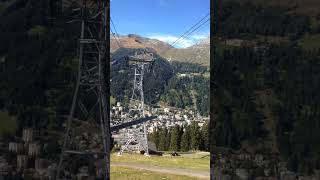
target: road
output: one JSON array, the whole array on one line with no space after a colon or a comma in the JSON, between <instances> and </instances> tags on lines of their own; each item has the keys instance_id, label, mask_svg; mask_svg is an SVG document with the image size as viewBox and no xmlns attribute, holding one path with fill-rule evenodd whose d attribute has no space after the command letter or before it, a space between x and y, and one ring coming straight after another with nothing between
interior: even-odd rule
<instances>
[{"instance_id":1,"label":"road","mask_svg":"<svg viewBox=\"0 0 320 180\"><path fill-rule=\"evenodd\" d=\"M205 179L209 179L210 177L210 172L204 171L190 170L178 168L165 167L161 167L157 166L147 165L135 163L127 163L117 162L113 162L112 161L111 166L117 166L130 168L135 169L151 171L161 173L173 174L178 175L183 175L200 178Z\"/></svg>"}]
</instances>

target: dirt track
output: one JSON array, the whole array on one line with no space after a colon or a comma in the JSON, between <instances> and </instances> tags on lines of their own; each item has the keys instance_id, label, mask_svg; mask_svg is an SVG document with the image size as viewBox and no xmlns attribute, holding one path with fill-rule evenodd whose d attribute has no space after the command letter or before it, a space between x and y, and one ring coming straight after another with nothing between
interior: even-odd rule
<instances>
[{"instance_id":1,"label":"dirt track","mask_svg":"<svg viewBox=\"0 0 320 180\"><path fill-rule=\"evenodd\" d=\"M145 170L162 173L172 174L179 175L183 175L195 177L199 178L208 179L210 178L210 172L204 171L190 170L178 168L165 167L161 167L149 165L140 164L136 163L127 163L113 162L112 161L111 166L118 166L136 169Z\"/></svg>"}]
</instances>

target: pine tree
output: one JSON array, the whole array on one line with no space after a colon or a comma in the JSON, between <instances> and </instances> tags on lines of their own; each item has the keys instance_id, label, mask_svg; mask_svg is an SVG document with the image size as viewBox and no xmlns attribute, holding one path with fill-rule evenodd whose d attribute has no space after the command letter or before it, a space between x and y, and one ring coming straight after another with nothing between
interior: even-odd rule
<instances>
[{"instance_id":1,"label":"pine tree","mask_svg":"<svg viewBox=\"0 0 320 180\"><path fill-rule=\"evenodd\" d=\"M172 130L171 134L170 145L169 150L174 151L179 151L180 149L179 145L180 143L180 129L178 125L176 125Z\"/></svg>"},{"instance_id":2,"label":"pine tree","mask_svg":"<svg viewBox=\"0 0 320 180\"><path fill-rule=\"evenodd\" d=\"M183 134L181 138L181 151L189 151L190 149L190 126L185 126Z\"/></svg>"},{"instance_id":3,"label":"pine tree","mask_svg":"<svg viewBox=\"0 0 320 180\"><path fill-rule=\"evenodd\" d=\"M170 144L172 132L172 128L171 127L168 131L167 129L167 132L165 144L165 151L168 151L170 147L171 142Z\"/></svg>"},{"instance_id":4,"label":"pine tree","mask_svg":"<svg viewBox=\"0 0 320 180\"><path fill-rule=\"evenodd\" d=\"M156 129L153 134L153 141L158 149L159 146L159 142L160 138L159 130L157 129Z\"/></svg>"},{"instance_id":5,"label":"pine tree","mask_svg":"<svg viewBox=\"0 0 320 180\"><path fill-rule=\"evenodd\" d=\"M166 150L167 138L167 128L165 127L166 128L161 128L159 131L159 143L158 148L160 151L164 151Z\"/></svg>"},{"instance_id":6,"label":"pine tree","mask_svg":"<svg viewBox=\"0 0 320 180\"><path fill-rule=\"evenodd\" d=\"M148 134L148 140L155 143L157 150L159 147L159 130L157 129L155 130L151 133Z\"/></svg>"},{"instance_id":7,"label":"pine tree","mask_svg":"<svg viewBox=\"0 0 320 180\"><path fill-rule=\"evenodd\" d=\"M202 126L201 131L201 136L203 148L200 150L209 151L210 146L209 137L209 122L204 122L206 123Z\"/></svg>"},{"instance_id":8,"label":"pine tree","mask_svg":"<svg viewBox=\"0 0 320 180\"><path fill-rule=\"evenodd\" d=\"M200 134L200 129L197 122L193 121L191 124L190 131L190 149L195 150L199 150L200 146L201 137Z\"/></svg>"}]
</instances>

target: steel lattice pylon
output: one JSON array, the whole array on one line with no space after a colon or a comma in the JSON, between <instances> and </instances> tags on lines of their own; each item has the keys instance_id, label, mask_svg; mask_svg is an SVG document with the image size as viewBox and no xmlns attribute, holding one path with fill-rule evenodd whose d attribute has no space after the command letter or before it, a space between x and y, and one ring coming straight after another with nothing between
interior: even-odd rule
<instances>
[{"instance_id":1,"label":"steel lattice pylon","mask_svg":"<svg viewBox=\"0 0 320 180\"><path fill-rule=\"evenodd\" d=\"M79 157L88 156L92 157L94 161L102 161L102 169L101 178L106 179L110 179L110 139L111 135L110 130L109 105L108 106L110 94L106 86L105 74L108 81L108 74L104 73L104 69L109 67L108 57L106 55L108 48L109 33L107 24L109 21L109 1L81 0L83 1L73 1L72 17L68 19L68 22L79 26L80 32L78 58L78 73L70 111L67 118L66 131L64 136L62 150L57 170L56 179L65 178L68 173L72 172L72 167L69 168L70 164L75 161ZM85 136L88 141L82 140ZM93 137L96 137L96 142ZM90 161L85 161L89 163Z\"/></svg>"},{"instance_id":2,"label":"steel lattice pylon","mask_svg":"<svg viewBox=\"0 0 320 180\"><path fill-rule=\"evenodd\" d=\"M134 78L132 96L131 95L129 114L133 115L134 117L132 118L145 118L144 100L143 83L144 73L147 65L153 64L154 60L153 55L152 53L148 53L145 51L139 54L136 52L134 56L129 56L129 61L133 62L134 68ZM144 122L143 125L143 132L141 133L139 127L138 129L134 129L132 133L127 136L127 140L125 144L126 145L123 145L118 155L122 155L123 152L133 140L137 140L139 143L141 148L145 150L145 155L148 156L149 154L147 135L146 122Z\"/></svg>"}]
</instances>

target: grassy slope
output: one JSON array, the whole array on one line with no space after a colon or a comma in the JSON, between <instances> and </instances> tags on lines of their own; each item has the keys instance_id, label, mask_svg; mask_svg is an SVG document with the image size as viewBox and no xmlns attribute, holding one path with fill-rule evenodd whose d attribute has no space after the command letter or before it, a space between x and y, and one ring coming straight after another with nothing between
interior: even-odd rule
<instances>
[{"instance_id":1,"label":"grassy slope","mask_svg":"<svg viewBox=\"0 0 320 180\"><path fill-rule=\"evenodd\" d=\"M202 154L182 155L177 157L167 156L156 156L146 157L142 155L134 154L124 154L124 155L120 157L116 156L116 154L112 154L114 155L111 155L111 165L113 161L114 162L120 162L137 163L141 164L158 166L163 167L183 168L184 169L196 170L209 171L210 167L209 168L210 159L208 154Z\"/></svg>"},{"instance_id":2,"label":"grassy slope","mask_svg":"<svg viewBox=\"0 0 320 180\"><path fill-rule=\"evenodd\" d=\"M162 54L162 56L166 57L168 59L172 58L172 61L176 61L192 63L203 65L205 66L209 66L210 62L210 51L208 46L206 49L201 50L189 48L183 49L171 49Z\"/></svg>"},{"instance_id":3,"label":"grassy slope","mask_svg":"<svg viewBox=\"0 0 320 180\"><path fill-rule=\"evenodd\" d=\"M169 174L157 173L149 171L141 170L137 170L129 168L119 167L111 167L111 179L118 180L136 179L143 180L151 180L149 179L156 180L196 180L197 178L187 176L173 175Z\"/></svg>"}]
</instances>

